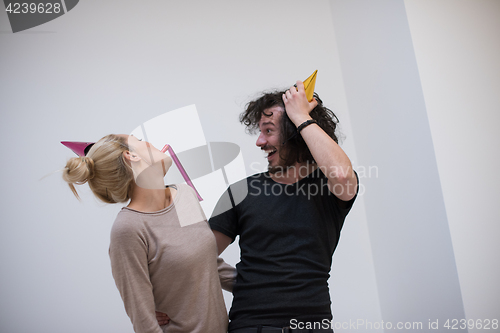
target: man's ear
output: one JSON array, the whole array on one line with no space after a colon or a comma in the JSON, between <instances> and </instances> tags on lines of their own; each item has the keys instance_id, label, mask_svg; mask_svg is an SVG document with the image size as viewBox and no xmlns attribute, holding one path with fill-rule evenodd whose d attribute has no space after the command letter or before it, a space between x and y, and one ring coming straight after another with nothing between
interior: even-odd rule
<instances>
[{"instance_id":1,"label":"man's ear","mask_svg":"<svg viewBox=\"0 0 500 333\"><path fill-rule=\"evenodd\" d=\"M128 160L132 162L137 162L141 160L141 158L138 154L131 152L127 150L123 152L123 155L126 160Z\"/></svg>"}]
</instances>

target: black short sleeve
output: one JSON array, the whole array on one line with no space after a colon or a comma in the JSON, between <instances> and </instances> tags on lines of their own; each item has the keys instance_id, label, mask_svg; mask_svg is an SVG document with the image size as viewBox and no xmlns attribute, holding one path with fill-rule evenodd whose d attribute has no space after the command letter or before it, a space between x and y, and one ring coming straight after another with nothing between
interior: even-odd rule
<instances>
[{"instance_id":1,"label":"black short sleeve","mask_svg":"<svg viewBox=\"0 0 500 333\"><path fill-rule=\"evenodd\" d=\"M248 193L248 181L245 179L229 186L220 198L213 212L209 222L211 229L222 233L234 240L239 233L238 223L239 221L238 216L237 207L246 197Z\"/></svg>"},{"instance_id":2,"label":"black short sleeve","mask_svg":"<svg viewBox=\"0 0 500 333\"><path fill-rule=\"evenodd\" d=\"M337 204L340 209L341 212L344 217L348 214L354 203L357 197L359 190L359 178L356 171L354 171L357 182L356 191L356 193L354 197L348 201L344 201L335 197Z\"/></svg>"}]
</instances>

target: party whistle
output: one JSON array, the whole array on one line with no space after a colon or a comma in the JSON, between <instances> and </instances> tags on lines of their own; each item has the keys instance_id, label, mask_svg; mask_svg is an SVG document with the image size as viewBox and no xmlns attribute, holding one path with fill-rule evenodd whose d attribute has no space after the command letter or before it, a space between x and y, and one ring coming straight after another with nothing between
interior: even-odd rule
<instances>
[{"instance_id":1,"label":"party whistle","mask_svg":"<svg viewBox=\"0 0 500 333\"><path fill-rule=\"evenodd\" d=\"M166 144L161 150L162 154L168 151L172 159L176 165L181 174L188 185L193 188L199 200L199 201L203 201L203 199L198 192L195 187L191 180L178 158L173 149L170 145Z\"/></svg>"}]
</instances>

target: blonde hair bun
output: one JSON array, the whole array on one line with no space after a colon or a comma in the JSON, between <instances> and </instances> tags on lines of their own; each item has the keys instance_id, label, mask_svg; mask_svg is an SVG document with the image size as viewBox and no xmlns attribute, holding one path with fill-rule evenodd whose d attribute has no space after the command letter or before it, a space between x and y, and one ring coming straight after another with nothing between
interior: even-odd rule
<instances>
[{"instance_id":1,"label":"blonde hair bun","mask_svg":"<svg viewBox=\"0 0 500 333\"><path fill-rule=\"evenodd\" d=\"M66 182L79 185L84 184L89 180L94 177L94 161L90 158L86 156L81 157L77 157L69 159L66 164L65 170L63 174L63 178Z\"/></svg>"}]
</instances>

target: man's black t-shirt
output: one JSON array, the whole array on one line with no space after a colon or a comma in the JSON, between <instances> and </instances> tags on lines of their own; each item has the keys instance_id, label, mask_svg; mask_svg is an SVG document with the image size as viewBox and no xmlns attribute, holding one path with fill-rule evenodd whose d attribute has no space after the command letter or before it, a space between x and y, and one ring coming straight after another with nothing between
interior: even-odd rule
<instances>
[{"instance_id":1,"label":"man's black t-shirt","mask_svg":"<svg viewBox=\"0 0 500 333\"><path fill-rule=\"evenodd\" d=\"M231 321L228 329L265 325L280 327L289 326L291 318L301 321L320 321L324 319L332 320L328 281L333 253L337 245L344 220L356 197L347 202L341 201L330 192L327 186L327 179L318 168L306 177L294 184L286 185L273 181L267 173L256 174L232 185L219 200L209 223L212 229L221 232L234 240L236 236L240 236L241 261L237 265L237 280L233 290L234 297L229 316Z\"/></svg>"}]
</instances>

